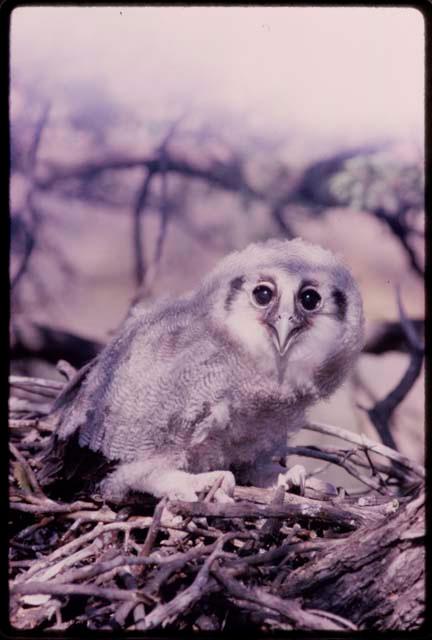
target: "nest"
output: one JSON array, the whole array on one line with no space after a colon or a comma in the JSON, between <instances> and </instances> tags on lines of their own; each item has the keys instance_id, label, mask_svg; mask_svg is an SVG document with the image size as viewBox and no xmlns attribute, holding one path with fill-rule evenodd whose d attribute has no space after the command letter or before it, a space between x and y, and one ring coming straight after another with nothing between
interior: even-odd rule
<instances>
[{"instance_id":1,"label":"nest","mask_svg":"<svg viewBox=\"0 0 432 640\"><path fill-rule=\"evenodd\" d=\"M10 589L10 625L21 630L86 632L90 630L217 631L343 630L399 628L417 628L423 621L424 579L424 468L390 448L341 429L314 423L306 428L336 436L345 442L345 448L292 447L292 453L321 459L327 464L338 464L364 484L364 491L355 495L312 479L302 496L283 489L236 488L233 503L214 503L217 483L196 502L160 501L141 495L132 496L128 504L108 505L97 494L73 501L58 500L46 495L37 481L37 455L46 447L52 429L43 417L63 384L45 380L15 377L11 379L10 432L10 530L9 551ZM401 579L390 579L392 563L397 560Z\"/></svg>"}]
</instances>

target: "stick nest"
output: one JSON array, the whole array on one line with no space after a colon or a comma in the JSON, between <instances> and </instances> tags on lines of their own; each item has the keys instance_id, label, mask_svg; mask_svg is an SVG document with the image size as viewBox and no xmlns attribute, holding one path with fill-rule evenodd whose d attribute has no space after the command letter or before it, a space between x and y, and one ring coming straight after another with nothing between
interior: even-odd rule
<instances>
[{"instance_id":1,"label":"stick nest","mask_svg":"<svg viewBox=\"0 0 432 640\"><path fill-rule=\"evenodd\" d=\"M9 525L10 623L16 629L85 632L92 630L246 631L260 632L301 629L353 630L368 627L360 608L356 614L350 602L331 597L332 589L342 574L358 568L359 548L370 540L398 539L401 525L396 519L421 509L424 468L407 459L394 450L332 426L312 424L308 428L336 435L349 443L349 449L307 447L292 452L342 466L364 484L366 491L351 496L342 488L321 492L319 483L308 483L304 497L279 489L236 488L233 504L217 504L213 499L217 485L195 503L156 500L139 494L121 506L104 503L96 494L69 503L47 497L37 482L35 455L45 447L51 431L43 419L44 405L30 407L32 389L38 388L45 403L60 390L29 378L12 381L14 388L25 392L20 406L13 406L10 416L10 521ZM328 584L328 598L323 606L310 594ZM417 522L413 536L419 535Z\"/></svg>"}]
</instances>

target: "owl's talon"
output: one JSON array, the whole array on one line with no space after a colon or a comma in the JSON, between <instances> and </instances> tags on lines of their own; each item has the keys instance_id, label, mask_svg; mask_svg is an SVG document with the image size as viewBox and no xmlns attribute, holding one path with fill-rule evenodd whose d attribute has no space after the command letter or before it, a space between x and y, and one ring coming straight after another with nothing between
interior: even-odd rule
<instances>
[{"instance_id":1,"label":"owl's talon","mask_svg":"<svg viewBox=\"0 0 432 640\"><path fill-rule=\"evenodd\" d=\"M220 488L215 492L214 499L214 501L218 503L223 504L234 503L234 499L224 490Z\"/></svg>"},{"instance_id":2,"label":"owl's talon","mask_svg":"<svg viewBox=\"0 0 432 640\"><path fill-rule=\"evenodd\" d=\"M173 490L166 494L169 500L173 501L197 502L198 498L196 492L191 489L187 488L182 488L177 490Z\"/></svg>"},{"instance_id":3,"label":"owl's talon","mask_svg":"<svg viewBox=\"0 0 432 640\"><path fill-rule=\"evenodd\" d=\"M227 498L233 495L235 486L235 478L231 471L222 470L218 471L205 472L194 475L190 474L193 479L193 487L198 494L202 491L209 491L217 480L221 481L219 487L215 492L215 496L224 494Z\"/></svg>"},{"instance_id":4,"label":"owl's talon","mask_svg":"<svg viewBox=\"0 0 432 640\"><path fill-rule=\"evenodd\" d=\"M278 479L277 486L285 486L288 491L292 489L297 489L297 491L300 495L304 495L305 491L306 479L306 468L302 465L295 465L289 469L285 472L279 474Z\"/></svg>"},{"instance_id":5,"label":"owl's talon","mask_svg":"<svg viewBox=\"0 0 432 640\"><path fill-rule=\"evenodd\" d=\"M121 504L124 500L127 493L127 489L123 486L113 480L112 476L107 476L100 484L100 492L103 499L107 501L111 502L115 504Z\"/></svg>"}]
</instances>

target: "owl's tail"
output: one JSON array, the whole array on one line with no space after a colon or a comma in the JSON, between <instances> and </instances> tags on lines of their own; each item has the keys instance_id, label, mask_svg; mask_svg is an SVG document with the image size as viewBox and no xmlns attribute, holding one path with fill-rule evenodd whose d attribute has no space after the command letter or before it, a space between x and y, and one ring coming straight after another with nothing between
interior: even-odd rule
<instances>
[{"instance_id":1,"label":"owl's tail","mask_svg":"<svg viewBox=\"0 0 432 640\"><path fill-rule=\"evenodd\" d=\"M72 432L67 438L60 438L58 434L59 427L72 409L83 382L98 360L98 356L79 370L65 386L55 400L48 415L42 419L44 424L53 429L53 433L47 438L46 445L36 458L39 468L37 478L41 486L60 488L60 492L64 493L61 488L67 488L70 493L77 494L76 482L85 486L89 480L97 477L97 471L108 464L103 457L80 447L78 443L78 432ZM88 460L89 456L98 460Z\"/></svg>"},{"instance_id":2,"label":"owl's tail","mask_svg":"<svg viewBox=\"0 0 432 640\"><path fill-rule=\"evenodd\" d=\"M64 440L59 439L56 434L52 436L40 459L42 465L37 477L41 487L48 490L50 495L57 498L66 499L72 497L77 498L81 494L87 495L96 489L100 481L105 477L107 473L114 469L116 462L107 460L101 453L94 452L85 447L81 447L78 442L78 433L74 433L71 437Z\"/></svg>"}]
</instances>

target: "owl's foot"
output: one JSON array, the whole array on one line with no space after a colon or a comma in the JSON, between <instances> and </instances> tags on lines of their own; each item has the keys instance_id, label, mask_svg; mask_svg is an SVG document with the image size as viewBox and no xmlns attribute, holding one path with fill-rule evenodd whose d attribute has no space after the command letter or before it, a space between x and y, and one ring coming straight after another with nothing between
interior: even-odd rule
<instances>
[{"instance_id":1,"label":"owl's foot","mask_svg":"<svg viewBox=\"0 0 432 640\"><path fill-rule=\"evenodd\" d=\"M181 471L166 472L159 480L158 486L153 488L153 493L156 494L156 491L174 501L178 500L196 502L199 498L199 494L206 493L219 481L220 483L213 496L214 501L219 503L234 502L232 497L235 486L235 480L233 474L228 471L217 471L194 474Z\"/></svg>"},{"instance_id":2,"label":"owl's foot","mask_svg":"<svg viewBox=\"0 0 432 640\"><path fill-rule=\"evenodd\" d=\"M120 504L124 502L129 490L128 486L118 480L116 473L112 473L99 483L99 490L104 499L115 504Z\"/></svg>"},{"instance_id":3,"label":"owl's foot","mask_svg":"<svg viewBox=\"0 0 432 640\"><path fill-rule=\"evenodd\" d=\"M215 471L204 473L193 474L182 470L162 468L153 461L139 462L122 464L101 483L101 490L104 497L112 502L121 502L130 490L147 493L159 498L166 496L169 500L197 501L199 492L208 491L220 478L220 485L213 498L218 502L231 502L236 480L230 471Z\"/></svg>"},{"instance_id":4,"label":"owl's foot","mask_svg":"<svg viewBox=\"0 0 432 640\"><path fill-rule=\"evenodd\" d=\"M232 497L235 486L235 480L233 474L228 471L216 471L194 474L181 471L167 472L161 477L157 487L154 487L153 492L157 491L166 496L171 500L191 501L192 502L198 501L199 494L206 493L215 485L215 482L220 481L220 485L216 490L213 497L214 501L219 503L234 502Z\"/></svg>"},{"instance_id":5,"label":"owl's foot","mask_svg":"<svg viewBox=\"0 0 432 640\"><path fill-rule=\"evenodd\" d=\"M304 465L295 465L286 471L278 475L277 486L285 486L288 490L295 489L300 495L304 495L305 491L306 479L307 474Z\"/></svg>"},{"instance_id":6,"label":"owl's foot","mask_svg":"<svg viewBox=\"0 0 432 640\"><path fill-rule=\"evenodd\" d=\"M231 471L213 471L190 475L192 476L196 493L207 492L212 489L215 483L219 481L219 485L214 494L213 499L217 502L222 503L233 502L233 496L235 485L235 478Z\"/></svg>"}]
</instances>

